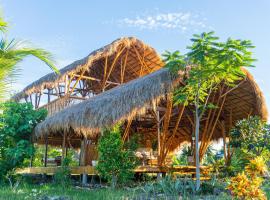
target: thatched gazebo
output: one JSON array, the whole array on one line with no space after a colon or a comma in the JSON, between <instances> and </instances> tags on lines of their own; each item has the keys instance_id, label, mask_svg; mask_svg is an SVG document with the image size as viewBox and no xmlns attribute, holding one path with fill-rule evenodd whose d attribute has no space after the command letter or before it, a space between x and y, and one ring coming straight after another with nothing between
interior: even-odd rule
<instances>
[{"instance_id":1,"label":"thatched gazebo","mask_svg":"<svg viewBox=\"0 0 270 200\"><path fill-rule=\"evenodd\" d=\"M172 151L185 141L193 142L194 122L193 106L174 106L171 97L172 90L179 82L180 77L175 79L167 69L161 69L157 71L102 93L83 102L63 110L48 118L37 126L35 130L35 135L39 142L44 140L45 136L50 135L53 141L56 137L62 138L61 133L68 133L70 142L76 145L75 138L79 138L83 137L93 140L97 140L99 134L103 128L110 127L120 121L125 122L123 129L123 141L131 134L140 133L144 139L144 141L157 139L159 144L159 156L162 164L168 152ZM257 115L265 119L267 118L267 111L263 95L252 77L245 69L246 78L240 82L233 88L225 88L216 92L211 98L211 102L219 106L218 108L209 110L202 121L201 136L201 146L200 153L203 155L211 141L223 138L225 141L229 131L236 122L251 115Z\"/></svg>"},{"instance_id":2,"label":"thatched gazebo","mask_svg":"<svg viewBox=\"0 0 270 200\"><path fill-rule=\"evenodd\" d=\"M166 156L184 142L194 143L194 110L193 106L174 105L172 98L173 89L181 85L182 76L174 77L167 68L162 68L164 64L154 49L134 38L120 39L105 47L92 53L84 59L77 61L62 69L60 75L50 74L45 76L27 87L21 92L14 96L15 100L25 99L32 102L37 108L44 107L48 109L50 115L35 128L35 141L41 144L62 146L64 152L66 147L80 148L84 155L82 161L83 165L91 165L91 152L89 144L96 145L102 129L112 126L121 121L123 125L123 141L127 140L132 134L139 134L143 139L142 145L149 146L149 142L157 141L158 165L166 165ZM222 138L226 142L229 131L237 121L252 115L257 115L266 121L267 115L267 110L263 94L249 72L243 69L246 74L246 78L238 82L234 88L223 86L209 98L218 108L208 110L201 122L200 139L201 143L200 153L202 158L211 141ZM47 104L39 107L40 97L46 93L48 99ZM229 155L229 151L224 144L225 156ZM56 96L55 100L51 100L52 95ZM75 99L76 105L72 105Z\"/></svg>"}]
</instances>

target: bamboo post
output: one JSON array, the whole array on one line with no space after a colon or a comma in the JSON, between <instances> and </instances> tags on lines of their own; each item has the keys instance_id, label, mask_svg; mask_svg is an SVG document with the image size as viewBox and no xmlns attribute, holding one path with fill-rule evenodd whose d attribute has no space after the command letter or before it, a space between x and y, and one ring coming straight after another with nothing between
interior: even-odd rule
<instances>
[{"instance_id":1,"label":"bamboo post","mask_svg":"<svg viewBox=\"0 0 270 200\"><path fill-rule=\"evenodd\" d=\"M45 149L44 162L44 167L47 167L47 158L48 154L47 156L48 152L48 136L46 133L45 140Z\"/></svg>"},{"instance_id":2,"label":"bamboo post","mask_svg":"<svg viewBox=\"0 0 270 200\"><path fill-rule=\"evenodd\" d=\"M65 157L66 149L65 151L66 145L66 132L64 132L62 144L62 163Z\"/></svg>"},{"instance_id":3,"label":"bamboo post","mask_svg":"<svg viewBox=\"0 0 270 200\"><path fill-rule=\"evenodd\" d=\"M86 161L86 155L87 139L85 138L84 137L82 141L81 142L80 160L80 166L85 166L86 164L85 159ZM84 173L82 175L82 185L86 185L87 183L87 175L88 174Z\"/></svg>"},{"instance_id":4,"label":"bamboo post","mask_svg":"<svg viewBox=\"0 0 270 200\"><path fill-rule=\"evenodd\" d=\"M160 114L158 109L156 113L157 123L157 130L158 144L158 157L160 157L160 149L161 151L160 146L161 148L160 142L160 138L161 134L160 129Z\"/></svg>"}]
</instances>

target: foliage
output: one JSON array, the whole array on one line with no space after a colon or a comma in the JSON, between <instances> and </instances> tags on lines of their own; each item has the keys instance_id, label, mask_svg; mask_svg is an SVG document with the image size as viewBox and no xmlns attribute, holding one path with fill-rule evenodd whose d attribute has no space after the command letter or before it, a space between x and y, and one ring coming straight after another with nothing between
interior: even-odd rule
<instances>
[{"instance_id":1,"label":"foliage","mask_svg":"<svg viewBox=\"0 0 270 200\"><path fill-rule=\"evenodd\" d=\"M18 72L18 65L24 58L29 56L33 56L44 62L46 64L52 69L56 72L58 73L58 71L52 61L52 57L50 53L42 49L38 48L34 48L25 42L21 41L15 41L15 39L9 41L1 34L2 38L0 40L0 99L1 101L4 97L5 92L6 94L8 83L9 85L10 78L13 78L17 76ZM6 32L8 25L1 16L0 19L0 31L1 33Z\"/></svg>"},{"instance_id":2,"label":"foliage","mask_svg":"<svg viewBox=\"0 0 270 200\"><path fill-rule=\"evenodd\" d=\"M230 133L230 139L231 137L230 145L234 148L239 148L254 155L259 156L265 151L270 151L270 126L265 122L260 119L261 118L257 116L253 116L246 119L244 119L238 122L235 127Z\"/></svg>"},{"instance_id":3,"label":"foliage","mask_svg":"<svg viewBox=\"0 0 270 200\"><path fill-rule=\"evenodd\" d=\"M191 51L184 55L182 55L177 51L172 53L168 52L164 54L166 65L174 73L180 73L183 77L183 86L176 89L174 95L176 105L177 104L193 105L195 108L195 121L196 169L197 190L199 190L200 183L199 162L199 143L200 121L207 109L215 109L217 105L213 105L210 101L210 96L214 93L224 84L230 87L243 78L244 74L240 68L244 66L248 67L252 65L253 59L250 49L253 47L250 41L246 40L234 40L230 38L225 42L218 42L218 37L215 36L213 31L208 33L203 33L200 35L195 34L191 40L193 44L187 48Z\"/></svg>"},{"instance_id":4,"label":"foliage","mask_svg":"<svg viewBox=\"0 0 270 200\"><path fill-rule=\"evenodd\" d=\"M55 174L54 175L54 182L56 185L60 185L64 187L67 187L71 185L71 172L69 166L71 161L68 157L64 158L61 164L61 167L57 168L57 170Z\"/></svg>"},{"instance_id":5,"label":"foliage","mask_svg":"<svg viewBox=\"0 0 270 200\"><path fill-rule=\"evenodd\" d=\"M35 152L34 156L32 158L32 166L35 167L40 167L44 166L45 146L46 145L42 145L34 144ZM79 158L78 154L75 149L70 148L68 151L67 157L70 161L69 166L78 166L79 164ZM48 145L48 149L47 156L49 158L55 158L59 156L62 156L62 150L61 148ZM25 159L24 161L24 165L27 166L29 166L31 159Z\"/></svg>"},{"instance_id":6,"label":"foliage","mask_svg":"<svg viewBox=\"0 0 270 200\"><path fill-rule=\"evenodd\" d=\"M24 103L7 102L2 104L1 105L2 114L0 114L0 169L0 177L2 177L19 167L22 167L25 158L29 158L34 155L34 149L33 145L31 141L31 135L36 124L42 121L47 115L47 111L42 109L37 111L38 110L33 110L32 104Z\"/></svg>"},{"instance_id":7,"label":"foliage","mask_svg":"<svg viewBox=\"0 0 270 200\"><path fill-rule=\"evenodd\" d=\"M188 157L193 155L193 151L191 147L192 146L185 145L182 149L180 155L176 156L178 157L173 157L173 165L188 165Z\"/></svg>"},{"instance_id":8,"label":"foliage","mask_svg":"<svg viewBox=\"0 0 270 200\"><path fill-rule=\"evenodd\" d=\"M262 187L263 180L261 176L266 173L267 169L263 159L262 157L257 157L254 159L250 160L250 162L246 167L244 172L240 173L235 177L231 178L230 184L228 185L228 189L232 192L233 196L234 196L241 199L266 199L264 192L261 189L261 185Z\"/></svg>"},{"instance_id":9,"label":"foliage","mask_svg":"<svg viewBox=\"0 0 270 200\"><path fill-rule=\"evenodd\" d=\"M98 143L99 159L97 169L101 176L103 177L111 183L113 188L116 186L117 182L124 183L131 179L133 176L133 169L137 166L137 161L133 149L130 149L130 147L135 149L134 142L131 142L132 145L124 145L123 141L122 141L120 132L119 127L116 127L111 130L107 130L103 131L103 135L100 139Z\"/></svg>"},{"instance_id":10,"label":"foliage","mask_svg":"<svg viewBox=\"0 0 270 200\"><path fill-rule=\"evenodd\" d=\"M212 145L209 145L203 158L202 158L204 166L205 165L210 165L214 163L216 159L216 156L215 151Z\"/></svg>"},{"instance_id":11,"label":"foliage","mask_svg":"<svg viewBox=\"0 0 270 200\"><path fill-rule=\"evenodd\" d=\"M189 179L174 179L170 176L167 176L162 179L158 181L152 182L147 183L139 189L139 190L143 192L142 196L147 197L150 199L161 199L161 195L163 195L167 198L172 197L178 197L180 194L184 200L188 197L191 197L195 195L195 186L193 181Z\"/></svg>"}]
</instances>

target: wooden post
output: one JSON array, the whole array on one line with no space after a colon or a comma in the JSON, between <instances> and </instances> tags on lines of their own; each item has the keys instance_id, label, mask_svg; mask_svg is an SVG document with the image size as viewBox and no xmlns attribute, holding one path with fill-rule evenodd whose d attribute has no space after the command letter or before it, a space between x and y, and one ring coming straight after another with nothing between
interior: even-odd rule
<instances>
[{"instance_id":1,"label":"wooden post","mask_svg":"<svg viewBox=\"0 0 270 200\"><path fill-rule=\"evenodd\" d=\"M64 132L62 146L62 163L63 161L64 160L66 151L65 152L66 146L66 132Z\"/></svg>"},{"instance_id":2,"label":"wooden post","mask_svg":"<svg viewBox=\"0 0 270 200\"><path fill-rule=\"evenodd\" d=\"M158 144L158 157L160 157L160 149L161 151L160 147L161 149L160 138L161 134L160 129L160 114L158 110L157 110L156 114L157 122L157 130Z\"/></svg>"},{"instance_id":3,"label":"wooden post","mask_svg":"<svg viewBox=\"0 0 270 200\"><path fill-rule=\"evenodd\" d=\"M81 146L80 157L80 166L85 166L86 164L85 162L86 158L86 154L87 140L85 137L81 142ZM82 175L82 185L86 185L87 183L87 174L85 173L83 174Z\"/></svg>"},{"instance_id":4,"label":"wooden post","mask_svg":"<svg viewBox=\"0 0 270 200\"><path fill-rule=\"evenodd\" d=\"M47 167L47 161L48 147L48 136L46 133L45 140L45 149L44 162L44 167Z\"/></svg>"}]
</instances>

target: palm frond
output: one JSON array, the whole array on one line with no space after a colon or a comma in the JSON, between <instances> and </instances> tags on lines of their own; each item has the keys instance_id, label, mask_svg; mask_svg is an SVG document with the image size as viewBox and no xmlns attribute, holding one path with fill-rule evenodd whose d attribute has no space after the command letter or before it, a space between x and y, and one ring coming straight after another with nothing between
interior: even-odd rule
<instances>
[{"instance_id":1,"label":"palm frond","mask_svg":"<svg viewBox=\"0 0 270 200\"><path fill-rule=\"evenodd\" d=\"M57 73L60 73L54 64L52 56L50 53L42 49L38 48L31 48L26 42L22 41L17 41L13 40L9 41L5 39L1 39L0 42L0 101L3 100L4 96L9 89L10 85L10 81L17 77L19 75L19 71L18 65L24 58L29 56L33 56L44 62L47 65L54 71Z\"/></svg>"}]
</instances>

